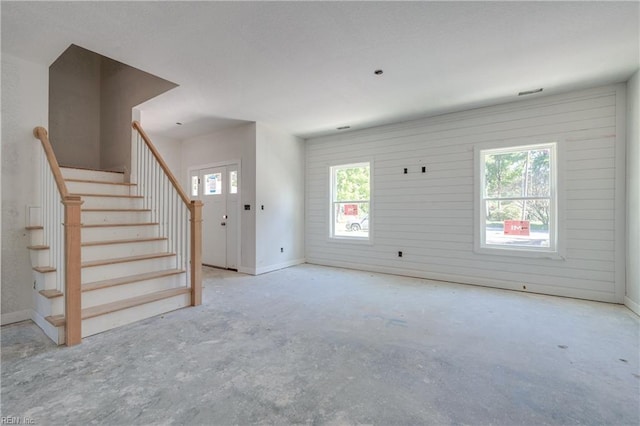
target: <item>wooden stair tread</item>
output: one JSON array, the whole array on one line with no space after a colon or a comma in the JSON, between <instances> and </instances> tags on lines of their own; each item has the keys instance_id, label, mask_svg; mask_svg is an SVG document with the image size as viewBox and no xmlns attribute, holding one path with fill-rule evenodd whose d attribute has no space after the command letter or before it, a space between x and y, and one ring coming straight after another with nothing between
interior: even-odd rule
<instances>
[{"instance_id":1,"label":"wooden stair tread","mask_svg":"<svg viewBox=\"0 0 640 426\"><path fill-rule=\"evenodd\" d=\"M157 271L124 277L100 281L84 284L81 285L82 292L98 290L99 289L121 285L127 284L135 282L161 278L167 276L180 274L185 272L185 270L179 269L171 269L167 270Z\"/></svg>"},{"instance_id":2,"label":"wooden stair tread","mask_svg":"<svg viewBox=\"0 0 640 426\"><path fill-rule=\"evenodd\" d=\"M91 267L121 263L131 262L135 261L152 259L175 256L175 253L170 253L156 253L141 255L124 257L120 258L116 258L104 260L100 260L84 262L81 264L81 268Z\"/></svg>"},{"instance_id":3,"label":"wooden stair tread","mask_svg":"<svg viewBox=\"0 0 640 426\"><path fill-rule=\"evenodd\" d=\"M70 178L68 179L64 179L66 183L67 182L88 183L99 184L112 185L125 186L134 186L138 185L134 183L120 182L113 182L97 180L79 179Z\"/></svg>"},{"instance_id":4,"label":"wooden stair tread","mask_svg":"<svg viewBox=\"0 0 640 426\"><path fill-rule=\"evenodd\" d=\"M166 237L152 237L148 238L140 238L130 239L110 240L102 241L86 242L81 244L82 247L96 246L103 245L120 244L137 243L157 241L163 241L169 239Z\"/></svg>"},{"instance_id":5,"label":"wooden stair tread","mask_svg":"<svg viewBox=\"0 0 640 426\"><path fill-rule=\"evenodd\" d=\"M26 247L31 250L44 250L49 249L49 246L43 245L34 245Z\"/></svg>"},{"instance_id":6,"label":"wooden stair tread","mask_svg":"<svg viewBox=\"0 0 640 426\"><path fill-rule=\"evenodd\" d=\"M34 270L41 273L55 272L57 268L48 266L46 267L33 267L33 271Z\"/></svg>"},{"instance_id":7,"label":"wooden stair tread","mask_svg":"<svg viewBox=\"0 0 640 426\"><path fill-rule=\"evenodd\" d=\"M44 229L43 226L39 226L33 225L35 226L28 226L24 228L27 230L40 230Z\"/></svg>"},{"instance_id":8,"label":"wooden stair tread","mask_svg":"<svg viewBox=\"0 0 640 426\"><path fill-rule=\"evenodd\" d=\"M63 296L63 293L58 290L40 290L39 293L45 297L50 299L58 297Z\"/></svg>"},{"instance_id":9,"label":"wooden stair tread","mask_svg":"<svg viewBox=\"0 0 640 426\"><path fill-rule=\"evenodd\" d=\"M82 319L86 319L134 307L183 294L189 293L190 289L186 287L179 287L181 288L170 289L156 292L119 301L96 306L88 308L82 310Z\"/></svg>"},{"instance_id":10,"label":"wooden stair tread","mask_svg":"<svg viewBox=\"0 0 640 426\"><path fill-rule=\"evenodd\" d=\"M84 208L80 210L83 212L149 212L152 210L150 209L120 209L98 208L90 208L86 209Z\"/></svg>"},{"instance_id":11,"label":"wooden stair tread","mask_svg":"<svg viewBox=\"0 0 640 426\"><path fill-rule=\"evenodd\" d=\"M140 195L122 195L110 194L88 193L72 193L74 194L69 194L70 196L89 197L96 197L117 198L124 198L143 199L144 197Z\"/></svg>"},{"instance_id":12,"label":"wooden stair tread","mask_svg":"<svg viewBox=\"0 0 640 426\"><path fill-rule=\"evenodd\" d=\"M124 174L124 171L112 170L104 169L100 169L85 167L73 166L59 165L60 168L69 169L84 170L102 172L111 173Z\"/></svg>"},{"instance_id":13,"label":"wooden stair tread","mask_svg":"<svg viewBox=\"0 0 640 426\"><path fill-rule=\"evenodd\" d=\"M82 228L94 228L107 227L140 226L146 226L159 225L159 223L157 222L149 222L137 223L133 222L135 223L113 223L95 224L81 225Z\"/></svg>"},{"instance_id":14,"label":"wooden stair tread","mask_svg":"<svg viewBox=\"0 0 640 426\"><path fill-rule=\"evenodd\" d=\"M65 319L64 315L55 315L53 316L49 316L45 317L45 320L52 324L53 326L57 327L64 326L65 324Z\"/></svg>"},{"instance_id":15,"label":"wooden stair tread","mask_svg":"<svg viewBox=\"0 0 640 426\"><path fill-rule=\"evenodd\" d=\"M127 309L168 298L184 294L190 293L190 289L186 287L180 287L156 292L119 301L82 309L81 316L83 320ZM63 315L47 316L45 319L53 325L57 327L65 325L65 319Z\"/></svg>"}]
</instances>

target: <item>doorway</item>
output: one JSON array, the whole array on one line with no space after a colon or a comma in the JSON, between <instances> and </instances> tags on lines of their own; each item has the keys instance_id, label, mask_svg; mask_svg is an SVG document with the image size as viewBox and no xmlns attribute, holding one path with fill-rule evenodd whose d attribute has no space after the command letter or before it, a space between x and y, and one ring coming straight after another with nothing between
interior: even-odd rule
<instances>
[{"instance_id":1,"label":"doorway","mask_svg":"<svg viewBox=\"0 0 640 426\"><path fill-rule=\"evenodd\" d=\"M237 164L228 164L219 166L191 170L191 196L202 201L203 205L202 212L202 261L204 265L227 269L237 270L238 258L239 176Z\"/></svg>"}]
</instances>

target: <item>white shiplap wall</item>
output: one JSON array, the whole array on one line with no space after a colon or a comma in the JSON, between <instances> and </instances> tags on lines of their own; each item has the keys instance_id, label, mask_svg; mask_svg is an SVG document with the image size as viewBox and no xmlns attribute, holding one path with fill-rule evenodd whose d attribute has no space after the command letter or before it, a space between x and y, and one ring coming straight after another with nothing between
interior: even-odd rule
<instances>
[{"instance_id":1,"label":"white shiplap wall","mask_svg":"<svg viewBox=\"0 0 640 426\"><path fill-rule=\"evenodd\" d=\"M620 303L624 294L624 151L625 85L615 85L502 105L308 140L306 154L306 259L311 263L521 290L526 286L526 291ZM478 254L474 252L474 148L495 144L524 144L557 141L559 145L559 237L562 260ZM373 163L372 220L372 244L361 244L329 239L329 166L368 160ZM427 174L420 173L422 164L427 167ZM403 258L396 257L399 250L403 250ZM409 168L409 175L402 174L405 167Z\"/></svg>"}]
</instances>

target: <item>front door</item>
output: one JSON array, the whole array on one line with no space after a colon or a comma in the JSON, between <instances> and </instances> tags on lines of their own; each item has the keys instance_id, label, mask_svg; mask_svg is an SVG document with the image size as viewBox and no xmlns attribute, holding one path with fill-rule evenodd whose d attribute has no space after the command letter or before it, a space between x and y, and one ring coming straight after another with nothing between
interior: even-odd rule
<instances>
[{"instance_id":1,"label":"front door","mask_svg":"<svg viewBox=\"0 0 640 426\"><path fill-rule=\"evenodd\" d=\"M203 219L202 228L202 263L211 266L230 269L237 269L237 238L238 174L236 165L230 165L197 170L192 173L192 195L198 194L197 197L203 202L202 215Z\"/></svg>"}]
</instances>

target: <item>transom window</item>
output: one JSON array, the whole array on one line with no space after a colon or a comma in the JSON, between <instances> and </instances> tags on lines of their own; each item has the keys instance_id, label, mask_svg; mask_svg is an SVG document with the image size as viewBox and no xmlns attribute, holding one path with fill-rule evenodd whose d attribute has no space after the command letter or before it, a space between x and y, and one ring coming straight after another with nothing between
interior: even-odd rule
<instances>
[{"instance_id":1,"label":"transom window","mask_svg":"<svg viewBox=\"0 0 640 426\"><path fill-rule=\"evenodd\" d=\"M331 238L369 240L370 234L370 162L348 164L331 167L331 207L330 212Z\"/></svg>"},{"instance_id":2,"label":"transom window","mask_svg":"<svg viewBox=\"0 0 640 426\"><path fill-rule=\"evenodd\" d=\"M479 198L479 249L493 249L549 253L557 253L557 238L556 143L479 150L480 191Z\"/></svg>"}]
</instances>

